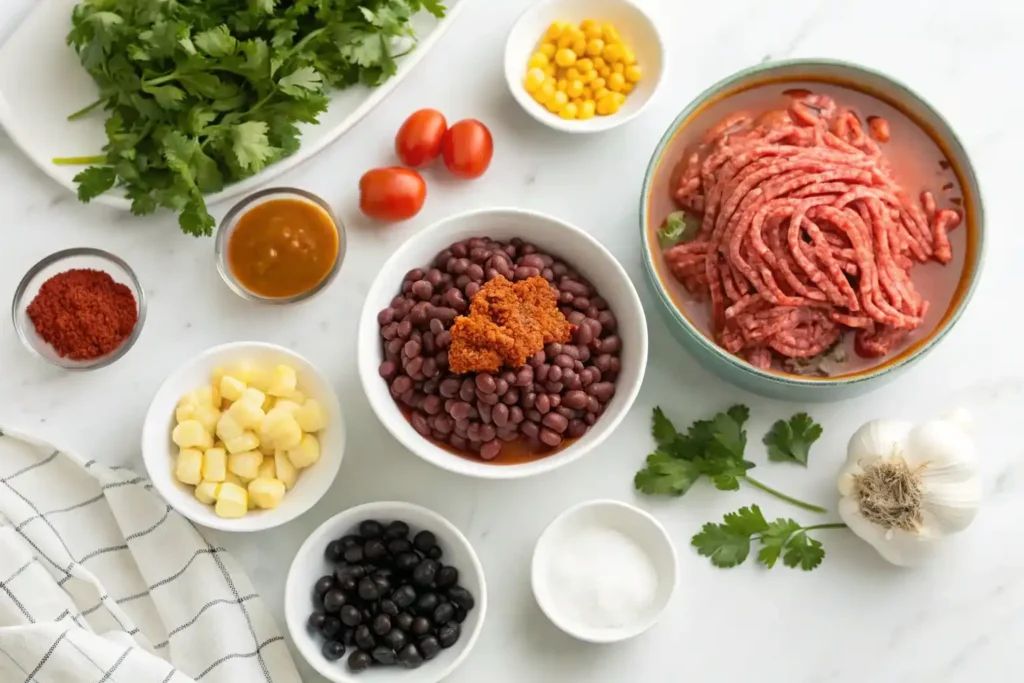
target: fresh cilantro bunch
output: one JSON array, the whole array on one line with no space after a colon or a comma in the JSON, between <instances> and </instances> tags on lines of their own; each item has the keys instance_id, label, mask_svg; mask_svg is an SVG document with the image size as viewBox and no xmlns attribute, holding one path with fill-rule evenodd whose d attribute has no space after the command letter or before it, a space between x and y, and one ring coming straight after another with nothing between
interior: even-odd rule
<instances>
[{"instance_id":1,"label":"fresh cilantro bunch","mask_svg":"<svg viewBox=\"0 0 1024 683\"><path fill-rule=\"evenodd\" d=\"M749 417L749 409L742 405L736 405L708 420L698 420L691 425L686 433L679 433L660 408L656 407L653 412L652 431L657 447L647 458L645 468L636 473L634 481L636 489L644 493L682 496L702 476L707 477L719 490L738 490L742 480L780 499L807 510L820 513L827 512L824 508L790 497L749 476L749 470L756 466L744 458L747 437L744 426ZM806 462L806 446L801 442L795 446ZM801 437L807 437L806 431L801 431Z\"/></svg>"},{"instance_id":2,"label":"fresh cilantro bunch","mask_svg":"<svg viewBox=\"0 0 1024 683\"><path fill-rule=\"evenodd\" d=\"M763 438L763 442L768 448L769 459L773 461L788 461L798 463L806 467L810 447L822 434L822 427L813 421L807 413L797 413L791 417L789 421L778 420Z\"/></svg>"},{"instance_id":3,"label":"fresh cilantro bunch","mask_svg":"<svg viewBox=\"0 0 1024 683\"><path fill-rule=\"evenodd\" d=\"M195 236L211 234L214 224L202 197L249 176L299 149L300 123L315 124L328 103L327 87L343 88L360 83L377 87L398 71L392 46L395 38L413 38L410 18L422 9L442 18L446 8L437 0L84 0L74 8L68 42L100 88L100 99L69 117L74 119L101 105L107 110L105 153L94 157L55 159L55 163L92 165L76 176L79 198L86 202L116 186L123 187L135 215L149 214L161 206L178 212L182 231Z\"/></svg>"},{"instance_id":4,"label":"fresh cilantro bunch","mask_svg":"<svg viewBox=\"0 0 1024 683\"><path fill-rule=\"evenodd\" d=\"M819 566L825 555L821 542L808 536L807 532L813 530L845 528L846 524L836 523L802 526L793 519L779 518L772 522L768 522L756 504L725 515L722 524L706 523L698 534L693 536L691 543L701 555L708 557L716 567L729 568L743 563L749 555L752 541L761 543L756 560L771 569L781 557L784 565L792 568L799 567L807 572Z\"/></svg>"}]
</instances>

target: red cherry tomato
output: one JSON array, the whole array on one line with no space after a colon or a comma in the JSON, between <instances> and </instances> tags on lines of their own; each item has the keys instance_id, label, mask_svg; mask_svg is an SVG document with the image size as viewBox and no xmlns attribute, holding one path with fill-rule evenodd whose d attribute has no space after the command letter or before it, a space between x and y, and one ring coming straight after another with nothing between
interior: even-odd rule
<instances>
[{"instance_id":1,"label":"red cherry tomato","mask_svg":"<svg viewBox=\"0 0 1024 683\"><path fill-rule=\"evenodd\" d=\"M490 132L484 124L474 119L466 119L453 124L445 134L442 145L442 152L445 165L454 175L466 178L476 178L482 175L489 167L493 154L493 140Z\"/></svg>"},{"instance_id":2,"label":"red cherry tomato","mask_svg":"<svg viewBox=\"0 0 1024 683\"><path fill-rule=\"evenodd\" d=\"M402 125L395 139L395 148L397 156L406 166L417 167L428 164L437 158L441 153L442 139L447 129L447 122L443 114L433 109L423 109L413 113Z\"/></svg>"},{"instance_id":3,"label":"red cherry tomato","mask_svg":"<svg viewBox=\"0 0 1024 683\"><path fill-rule=\"evenodd\" d=\"M360 180L360 210L368 217L384 221L399 221L408 219L416 215L422 208L426 195L426 185L420 174L415 171L398 167L372 169L365 173Z\"/></svg>"}]
</instances>

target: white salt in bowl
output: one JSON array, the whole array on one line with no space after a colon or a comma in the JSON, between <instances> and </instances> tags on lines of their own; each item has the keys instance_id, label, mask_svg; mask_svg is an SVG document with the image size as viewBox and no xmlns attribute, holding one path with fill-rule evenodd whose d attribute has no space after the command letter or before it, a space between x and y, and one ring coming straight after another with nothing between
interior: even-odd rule
<instances>
[{"instance_id":1,"label":"white salt in bowl","mask_svg":"<svg viewBox=\"0 0 1024 683\"><path fill-rule=\"evenodd\" d=\"M674 546L665 529L654 517L635 507L616 500L595 500L582 503L567 510L553 520L540 536L534 551L531 570L531 580L534 596L541 610L562 631L580 640L598 644L618 642L640 635L655 625L669 603L677 582L677 561ZM563 607L557 597L562 589L553 573L558 558L580 533L594 528L620 533L635 544L653 567L656 578L653 599L627 623L612 628L596 626L586 622ZM593 562L604 565L613 560L603 557L594 557Z\"/></svg>"}]
</instances>

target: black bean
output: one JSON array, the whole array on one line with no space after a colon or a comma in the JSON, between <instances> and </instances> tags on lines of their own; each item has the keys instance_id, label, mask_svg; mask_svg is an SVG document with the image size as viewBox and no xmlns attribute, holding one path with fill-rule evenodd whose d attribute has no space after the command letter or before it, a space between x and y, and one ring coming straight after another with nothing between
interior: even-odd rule
<instances>
[{"instance_id":1,"label":"black bean","mask_svg":"<svg viewBox=\"0 0 1024 683\"><path fill-rule=\"evenodd\" d=\"M322 655L329 661L335 661L342 658L346 652L346 648L344 644L336 640L326 640L322 647Z\"/></svg>"},{"instance_id":2,"label":"black bean","mask_svg":"<svg viewBox=\"0 0 1024 683\"><path fill-rule=\"evenodd\" d=\"M422 636L430 632L431 624L427 617L419 616L413 619L411 626L410 633L415 636Z\"/></svg>"},{"instance_id":3,"label":"black bean","mask_svg":"<svg viewBox=\"0 0 1024 683\"><path fill-rule=\"evenodd\" d=\"M458 582L459 573L456 567L446 565L439 568L435 576L435 585L440 589L444 589L453 586Z\"/></svg>"},{"instance_id":4,"label":"black bean","mask_svg":"<svg viewBox=\"0 0 1024 683\"><path fill-rule=\"evenodd\" d=\"M455 609L452 603L445 602L439 604L435 609L432 617L435 624L442 624L451 620L454 616Z\"/></svg>"},{"instance_id":5,"label":"black bean","mask_svg":"<svg viewBox=\"0 0 1024 683\"><path fill-rule=\"evenodd\" d=\"M449 622L438 629L437 635L440 646L445 649L452 647L457 641L461 634L461 628L458 622Z\"/></svg>"},{"instance_id":6,"label":"black bean","mask_svg":"<svg viewBox=\"0 0 1024 683\"><path fill-rule=\"evenodd\" d=\"M383 541L379 538L374 538L367 541L363 549L365 559L371 562L377 562L382 558L386 556L388 552Z\"/></svg>"},{"instance_id":7,"label":"black bean","mask_svg":"<svg viewBox=\"0 0 1024 683\"><path fill-rule=\"evenodd\" d=\"M339 613L348 602L348 600L344 592L334 587L323 596L323 603L325 611L331 613Z\"/></svg>"},{"instance_id":8,"label":"black bean","mask_svg":"<svg viewBox=\"0 0 1024 683\"><path fill-rule=\"evenodd\" d=\"M381 645L373 648L371 653L372 659L382 665L389 666L396 664L397 660L397 655L391 648L385 645Z\"/></svg>"},{"instance_id":9,"label":"black bean","mask_svg":"<svg viewBox=\"0 0 1024 683\"><path fill-rule=\"evenodd\" d=\"M343 556L346 562L354 564L363 562L364 556L364 552L362 547L358 546L351 546L345 550Z\"/></svg>"},{"instance_id":10,"label":"black bean","mask_svg":"<svg viewBox=\"0 0 1024 683\"><path fill-rule=\"evenodd\" d=\"M376 642L368 626L364 624L356 627L354 633L354 641L357 647L365 650L369 650L375 647Z\"/></svg>"},{"instance_id":11,"label":"black bean","mask_svg":"<svg viewBox=\"0 0 1024 683\"><path fill-rule=\"evenodd\" d=\"M339 541L332 541L328 543L325 549L325 557L328 561L333 563L341 560L346 546L343 545L342 541L338 540Z\"/></svg>"},{"instance_id":12,"label":"black bean","mask_svg":"<svg viewBox=\"0 0 1024 683\"><path fill-rule=\"evenodd\" d=\"M405 537L399 537L388 540L387 548L388 552L397 558L400 554L411 552L413 548L411 542Z\"/></svg>"},{"instance_id":13,"label":"black bean","mask_svg":"<svg viewBox=\"0 0 1024 683\"><path fill-rule=\"evenodd\" d=\"M394 617L398 615L400 610L395 602L391 599L384 598L380 603L380 610L381 614L386 615L390 617Z\"/></svg>"},{"instance_id":14,"label":"black bean","mask_svg":"<svg viewBox=\"0 0 1024 683\"><path fill-rule=\"evenodd\" d=\"M314 591L315 595L322 598L325 594L333 588L335 584L334 576L328 575L318 579L314 586Z\"/></svg>"},{"instance_id":15,"label":"black bean","mask_svg":"<svg viewBox=\"0 0 1024 683\"><path fill-rule=\"evenodd\" d=\"M352 605L345 605L340 612L340 620L344 625L352 627L359 625L362 621L362 615L359 609Z\"/></svg>"},{"instance_id":16,"label":"black bean","mask_svg":"<svg viewBox=\"0 0 1024 683\"><path fill-rule=\"evenodd\" d=\"M432 660L440 651L441 647L436 637L432 635L427 635L418 641L417 648L422 656L427 661Z\"/></svg>"},{"instance_id":17,"label":"black bean","mask_svg":"<svg viewBox=\"0 0 1024 683\"><path fill-rule=\"evenodd\" d=\"M461 586L456 585L448 590L447 595L450 600L458 606L468 611L472 610L475 606L475 600L471 592Z\"/></svg>"},{"instance_id":18,"label":"black bean","mask_svg":"<svg viewBox=\"0 0 1024 683\"><path fill-rule=\"evenodd\" d=\"M436 560L440 560L443 555L443 551L437 544L428 550L426 554L429 559Z\"/></svg>"},{"instance_id":19,"label":"black bean","mask_svg":"<svg viewBox=\"0 0 1024 683\"><path fill-rule=\"evenodd\" d=\"M463 607L456 606L455 613L453 620L454 621L460 624L464 622L468 615L468 611L462 608Z\"/></svg>"},{"instance_id":20,"label":"black bean","mask_svg":"<svg viewBox=\"0 0 1024 683\"><path fill-rule=\"evenodd\" d=\"M412 575L413 581L417 586L427 586L431 584L435 577L438 566L437 561L428 558L421 561L415 568Z\"/></svg>"},{"instance_id":21,"label":"black bean","mask_svg":"<svg viewBox=\"0 0 1024 683\"><path fill-rule=\"evenodd\" d=\"M414 604L414 610L416 614L423 615L432 613L440 602L439 596L435 593L431 592L427 592L419 596Z\"/></svg>"},{"instance_id":22,"label":"black bean","mask_svg":"<svg viewBox=\"0 0 1024 683\"><path fill-rule=\"evenodd\" d=\"M309 615L307 622L308 626L314 630L319 631L323 626L327 618L327 614L321 610L315 610Z\"/></svg>"},{"instance_id":23,"label":"black bean","mask_svg":"<svg viewBox=\"0 0 1024 683\"><path fill-rule=\"evenodd\" d=\"M398 661L401 666L410 669L415 669L422 665L425 659L413 643L408 643L398 654Z\"/></svg>"},{"instance_id":24,"label":"black bean","mask_svg":"<svg viewBox=\"0 0 1024 683\"><path fill-rule=\"evenodd\" d=\"M391 598L399 608L404 609L410 606L415 602L417 595L415 589L410 585L404 585L400 587L393 593Z\"/></svg>"},{"instance_id":25,"label":"black bean","mask_svg":"<svg viewBox=\"0 0 1024 683\"><path fill-rule=\"evenodd\" d=\"M373 621L371 627L374 633L381 637L391 630L392 624L389 615L381 613L376 616Z\"/></svg>"},{"instance_id":26,"label":"black bean","mask_svg":"<svg viewBox=\"0 0 1024 683\"><path fill-rule=\"evenodd\" d=\"M391 648L396 651L401 650L405 646L408 641L408 639L404 630L398 628L394 628L383 637L384 642Z\"/></svg>"},{"instance_id":27,"label":"black bean","mask_svg":"<svg viewBox=\"0 0 1024 683\"><path fill-rule=\"evenodd\" d=\"M352 652L347 661L347 665L350 671L355 672L360 672L369 669L372 664L373 660L370 654L361 650L356 650Z\"/></svg>"},{"instance_id":28,"label":"black bean","mask_svg":"<svg viewBox=\"0 0 1024 683\"><path fill-rule=\"evenodd\" d=\"M428 530L423 530L415 535L413 542L415 549L421 552L425 552L433 546L437 544L437 539L434 533Z\"/></svg>"},{"instance_id":29,"label":"black bean","mask_svg":"<svg viewBox=\"0 0 1024 683\"><path fill-rule=\"evenodd\" d=\"M406 612L401 612L393 621L393 626L403 631L409 631L414 617L410 614Z\"/></svg>"}]
</instances>

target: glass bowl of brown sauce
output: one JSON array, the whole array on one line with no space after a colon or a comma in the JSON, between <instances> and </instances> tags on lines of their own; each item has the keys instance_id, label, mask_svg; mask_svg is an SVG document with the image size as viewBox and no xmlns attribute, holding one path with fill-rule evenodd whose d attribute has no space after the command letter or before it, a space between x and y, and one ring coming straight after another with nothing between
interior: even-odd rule
<instances>
[{"instance_id":1,"label":"glass bowl of brown sauce","mask_svg":"<svg viewBox=\"0 0 1024 683\"><path fill-rule=\"evenodd\" d=\"M289 304L307 300L326 288L338 273L345 253L345 229L327 203L319 197L303 190L291 188L268 188L248 196L234 206L225 216L218 227L215 249L218 270L227 285L237 294L247 300L271 304Z\"/></svg>"}]
</instances>

